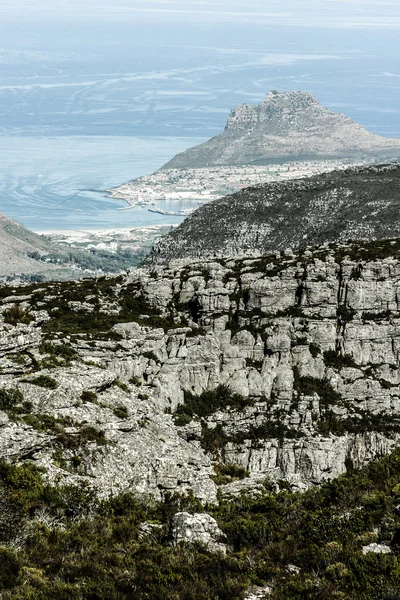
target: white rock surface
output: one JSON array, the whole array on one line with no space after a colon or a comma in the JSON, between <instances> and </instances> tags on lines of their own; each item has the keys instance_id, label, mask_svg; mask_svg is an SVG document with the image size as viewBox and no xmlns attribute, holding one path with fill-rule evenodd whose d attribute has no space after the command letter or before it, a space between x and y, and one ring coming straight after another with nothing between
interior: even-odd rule
<instances>
[{"instance_id":1,"label":"white rock surface","mask_svg":"<svg viewBox=\"0 0 400 600\"><path fill-rule=\"evenodd\" d=\"M219 529L218 525L214 518L206 513L200 513L190 514L186 512L180 512L173 515L171 526L171 540L174 545L184 542L199 542L205 546L212 552L219 552L226 553L226 545L224 541L226 537L223 532Z\"/></svg>"},{"instance_id":2,"label":"white rock surface","mask_svg":"<svg viewBox=\"0 0 400 600\"><path fill-rule=\"evenodd\" d=\"M362 551L364 555L369 553L384 554L388 554L392 551L390 547L386 545L382 544L375 543L371 543L371 544L362 547Z\"/></svg>"}]
</instances>

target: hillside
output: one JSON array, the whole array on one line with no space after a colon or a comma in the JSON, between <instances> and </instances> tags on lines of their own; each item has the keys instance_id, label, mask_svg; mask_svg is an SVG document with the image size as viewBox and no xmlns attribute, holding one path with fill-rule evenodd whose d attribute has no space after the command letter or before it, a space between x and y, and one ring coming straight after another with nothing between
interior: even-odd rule
<instances>
[{"instance_id":1,"label":"hillside","mask_svg":"<svg viewBox=\"0 0 400 600\"><path fill-rule=\"evenodd\" d=\"M249 587L256 585L258 597L279 600L306 598L393 599L400 583L398 453L400 441L399 302L400 243L398 239L309 249L278 258L274 255L238 260L217 260L137 270L117 277L1 288L0 349L1 384L0 495L1 590L5 598L150 598L254 600Z\"/></svg>"},{"instance_id":2,"label":"hillside","mask_svg":"<svg viewBox=\"0 0 400 600\"><path fill-rule=\"evenodd\" d=\"M208 167L222 165L268 164L272 162L285 161L329 159L393 159L400 156L400 140L381 137L370 132L344 115L332 112L319 104L314 95L306 92L281 92L271 91L260 105L256 106L245 104L234 108L229 115L224 132L202 144L177 155L165 165L163 169Z\"/></svg>"},{"instance_id":3,"label":"hillside","mask_svg":"<svg viewBox=\"0 0 400 600\"><path fill-rule=\"evenodd\" d=\"M198 209L179 226L162 239L146 259L146 264L162 264L175 259L194 259L262 254L269 252L351 239L370 240L400 236L400 222L398 217L400 208L400 164L392 164L373 167L352 168L344 171L331 172L289 182L264 184L252 187L209 203Z\"/></svg>"},{"instance_id":4,"label":"hillside","mask_svg":"<svg viewBox=\"0 0 400 600\"><path fill-rule=\"evenodd\" d=\"M53 242L47 238L31 231L0 212L0 281L17 279L37 281L76 279L94 274L98 272L117 272L135 265L139 260L130 252L112 253L105 250L88 250L71 247Z\"/></svg>"}]
</instances>

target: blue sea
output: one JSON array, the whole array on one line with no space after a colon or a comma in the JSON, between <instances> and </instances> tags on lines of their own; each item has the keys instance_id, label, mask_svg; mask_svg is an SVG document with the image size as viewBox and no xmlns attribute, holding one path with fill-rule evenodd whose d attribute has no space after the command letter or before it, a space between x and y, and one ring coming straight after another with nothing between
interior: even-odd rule
<instances>
[{"instance_id":1,"label":"blue sea","mask_svg":"<svg viewBox=\"0 0 400 600\"><path fill-rule=\"evenodd\" d=\"M50 3L46 0L5 0L0 8L0 210L34 230L127 227L158 223L180 222L178 217L166 217L143 208L119 212L124 202L108 198L106 190L159 168L175 154L222 131L230 109L237 104L260 102L270 89L312 91L324 106L345 114L377 134L400 138L400 55L398 48L400 21L400 3L364 0L307 1L215 0L120 0L70 0Z\"/></svg>"}]
</instances>

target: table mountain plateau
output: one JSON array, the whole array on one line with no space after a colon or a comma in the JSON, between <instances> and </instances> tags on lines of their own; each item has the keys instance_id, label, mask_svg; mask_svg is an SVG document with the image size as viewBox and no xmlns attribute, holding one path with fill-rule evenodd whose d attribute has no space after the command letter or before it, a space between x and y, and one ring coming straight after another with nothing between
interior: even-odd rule
<instances>
[{"instance_id":1,"label":"table mountain plateau","mask_svg":"<svg viewBox=\"0 0 400 600\"><path fill-rule=\"evenodd\" d=\"M138 270L117 278L3 288L0 333L1 425L0 456L15 461L29 460L44 468L50 478L93 483L105 494L125 490L162 499L167 492L190 492L203 501L216 502L215 470L220 465L234 465L249 477L221 485L223 494L258 486L266 478L302 489L342 474L350 464L356 468L394 448L400 442L399 311L400 244L397 240L346 246L333 246L282 257L268 256L258 259L214 261Z\"/></svg>"},{"instance_id":2,"label":"table mountain plateau","mask_svg":"<svg viewBox=\"0 0 400 600\"><path fill-rule=\"evenodd\" d=\"M400 165L396 163L378 166L352 168L342 171L331 172L289 182L261 184L211 202L198 209L181 224L161 240L145 260L145 264L162 264L172 260L261 255L272 251L353 239L373 240L400 236L399 212L400 208Z\"/></svg>"},{"instance_id":3,"label":"table mountain plateau","mask_svg":"<svg viewBox=\"0 0 400 600\"><path fill-rule=\"evenodd\" d=\"M184 168L195 168L226 165L265 164L280 161L308 160L342 158L355 159L369 158L373 160L379 158L397 158L400 154L400 140L387 138L372 133L342 114L335 113L320 105L313 94L299 91L285 92L271 91L259 106L244 104L233 109L228 118L224 132L201 144L177 155L165 165L163 169Z\"/></svg>"}]
</instances>

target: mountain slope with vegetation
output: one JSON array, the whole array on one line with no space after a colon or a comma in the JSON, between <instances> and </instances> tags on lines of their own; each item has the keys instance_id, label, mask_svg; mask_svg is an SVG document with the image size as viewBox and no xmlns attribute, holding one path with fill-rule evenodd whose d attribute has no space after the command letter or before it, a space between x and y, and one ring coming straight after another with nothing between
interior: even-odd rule
<instances>
[{"instance_id":1,"label":"mountain slope with vegetation","mask_svg":"<svg viewBox=\"0 0 400 600\"><path fill-rule=\"evenodd\" d=\"M217 521L225 535L229 548L228 555L211 553L204 545L190 542L172 545L169 533L173 515L183 510L195 513L205 508L189 498L173 496L160 503L138 501L131 493L101 501L88 487L49 486L32 464L13 466L0 464L1 515L0 520L0 593L2 598L17 600L103 600L136 598L140 600L239 600L254 598L289 600L335 598L345 600L397 600L400 594L400 486L399 482L400 454L396 450L392 455L303 494L286 491L275 492L267 480L257 496L244 495L206 508ZM370 548L384 548L386 552L373 552ZM145 523L152 532L144 535Z\"/></svg>"},{"instance_id":2,"label":"mountain slope with vegetation","mask_svg":"<svg viewBox=\"0 0 400 600\"><path fill-rule=\"evenodd\" d=\"M137 264L137 260L132 255L124 253L120 254L103 251L88 251L54 243L44 236L36 234L0 212L0 279L4 281L19 278L23 280L34 281L77 279L84 276L89 276L99 271L108 272L119 272Z\"/></svg>"},{"instance_id":3,"label":"mountain slope with vegetation","mask_svg":"<svg viewBox=\"0 0 400 600\"><path fill-rule=\"evenodd\" d=\"M336 241L381 239L400 236L400 222L398 218L400 206L400 165L396 163L386 165L348 169L343 171L331 172L289 182L264 184L248 188L205 205L198 209L181 224L161 240L145 260L145 264L163 264L176 259L196 259L261 254L293 248L317 245Z\"/></svg>"}]
</instances>

